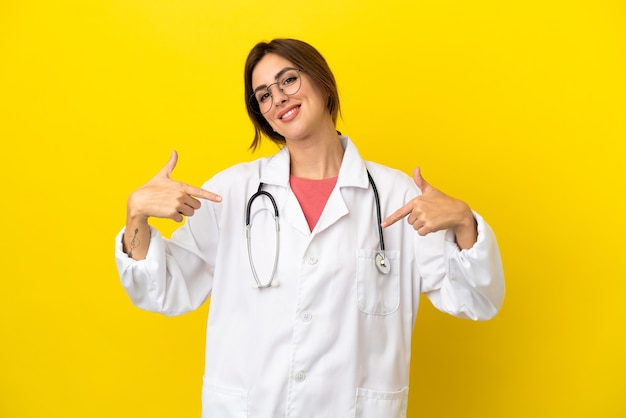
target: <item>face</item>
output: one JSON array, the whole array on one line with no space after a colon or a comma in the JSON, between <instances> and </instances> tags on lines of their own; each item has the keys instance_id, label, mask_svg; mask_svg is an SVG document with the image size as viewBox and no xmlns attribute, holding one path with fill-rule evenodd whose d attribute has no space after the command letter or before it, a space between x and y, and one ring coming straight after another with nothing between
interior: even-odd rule
<instances>
[{"instance_id":1,"label":"face","mask_svg":"<svg viewBox=\"0 0 626 418\"><path fill-rule=\"evenodd\" d=\"M273 129L284 137L288 141L302 139L313 136L315 132L330 123L332 124L332 118L326 106L327 99L320 89L312 81L305 71L300 72L301 79L301 86L297 93L290 95L283 93L276 84L277 78L281 76L286 68L295 68L294 64L281 56L274 54L267 54L258 62L252 73L252 87L254 91L261 87L264 91L267 86L274 85L270 87L272 106L263 116Z\"/></svg>"}]
</instances>

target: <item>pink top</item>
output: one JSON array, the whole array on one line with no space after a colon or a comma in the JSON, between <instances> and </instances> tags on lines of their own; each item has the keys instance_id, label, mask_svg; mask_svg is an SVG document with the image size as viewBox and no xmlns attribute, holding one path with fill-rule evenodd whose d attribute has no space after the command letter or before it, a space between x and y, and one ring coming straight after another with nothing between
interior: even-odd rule
<instances>
[{"instance_id":1,"label":"pink top","mask_svg":"<svg viewBox=\"0 0 626 418\"><path fill-rule=\"evenodd\" d=\"M302 209L311 231L313 230L320 217L326 203L337 181L337 177L319 180L315 180L300 178L294 176L290 176L290 184L291 188L298 200Z\"/></svg>"}]
</instances>

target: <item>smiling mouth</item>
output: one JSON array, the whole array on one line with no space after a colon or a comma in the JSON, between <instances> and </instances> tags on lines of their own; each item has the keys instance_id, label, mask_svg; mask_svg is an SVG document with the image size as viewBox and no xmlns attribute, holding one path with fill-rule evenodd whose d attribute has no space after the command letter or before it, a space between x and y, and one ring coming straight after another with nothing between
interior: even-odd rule
<instances>
[{"instance_id":1,"label":"smiling mouth","mask_svg":"<svg viewBox=\"0 0 626 418\"><path fill-rule=\"evenodd\" d=\"M297 112L300 107L299 105L297 106L295 106L279 116L280 121L281 120L285 118L288 118L296 112Z\"/></svg>"}]
</instances>

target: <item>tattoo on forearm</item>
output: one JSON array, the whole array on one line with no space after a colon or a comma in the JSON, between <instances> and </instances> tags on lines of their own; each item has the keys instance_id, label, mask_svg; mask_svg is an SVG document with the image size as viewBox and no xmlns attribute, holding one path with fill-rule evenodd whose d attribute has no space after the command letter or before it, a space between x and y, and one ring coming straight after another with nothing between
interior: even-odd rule
<instances>
[{"instance_id":1,"label":"tattoo on forearm","mask_svg":"<svg viewBox=\"0 0 626 418\"><path fill-rule=\"evenodd\" d=\"M132 258L134 249L135 249L140 245L140 241L137 236L140 229L136 228L132 239L130 242L130 249L128 253L128 256Z\"/></svg>"}]
</instances>

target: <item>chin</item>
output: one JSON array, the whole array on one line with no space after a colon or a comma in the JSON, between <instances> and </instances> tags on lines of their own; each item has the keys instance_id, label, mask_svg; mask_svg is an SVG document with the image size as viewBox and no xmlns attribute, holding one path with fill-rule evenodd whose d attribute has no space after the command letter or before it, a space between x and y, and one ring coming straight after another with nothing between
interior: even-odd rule
<instances>
[{"instance_id":1,"label":"chin","mask_svg":"<svg viewBox=\"0 0 626 418\"><path fill-rule=\"evenodd\" d=\"M299 129L285 129L287 130L276 131L280 134L286 139L291 140L299 140L306 139L309 135L309 133L303 130Z\"/></svg>"}]
</instances>

